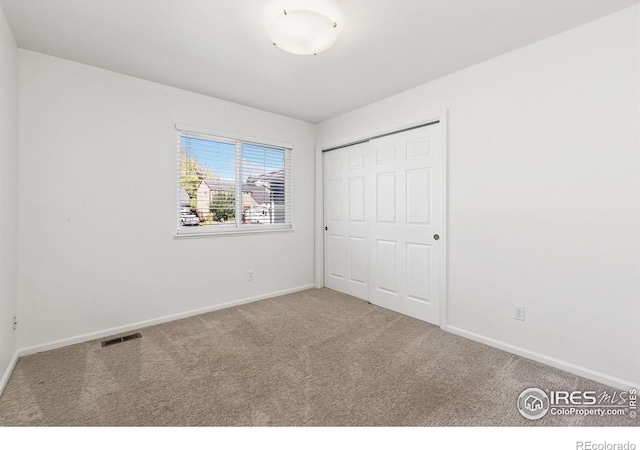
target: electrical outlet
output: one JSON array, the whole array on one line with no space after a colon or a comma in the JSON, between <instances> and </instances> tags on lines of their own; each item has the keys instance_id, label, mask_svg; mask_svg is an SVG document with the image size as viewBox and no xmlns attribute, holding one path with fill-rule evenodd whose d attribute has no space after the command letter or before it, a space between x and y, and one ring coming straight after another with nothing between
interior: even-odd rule
<instances>
[{"instance_id":1,"label":"electrical outlet","mask_svg":"<svg viewBox=\"0 0 640 450\"><path fill-rule=\"evenodd\" d=\"M15 332L17 328L17 316L13 316L13 331Z\"/></svg>"},{"instance_id":2,"label":"electrical outlet","mask_svg":"<svg viewBox=\"0 0 640 450\"><path fill-rule=\"evenodd\" d=\"M248 272L248 281L253 281L253 272L254 271L250 270Z\"/></svg>"},{"instance_id":3,"label":"electrical outlet","mask_svg":"<svg viewBox=\"0 0 640 450\"><path fill-rule=\"evenodd\" d=\"M520 305L514 305L514 319L524 321L525 319L525 307Z\"/></svg>"}]
</instances>

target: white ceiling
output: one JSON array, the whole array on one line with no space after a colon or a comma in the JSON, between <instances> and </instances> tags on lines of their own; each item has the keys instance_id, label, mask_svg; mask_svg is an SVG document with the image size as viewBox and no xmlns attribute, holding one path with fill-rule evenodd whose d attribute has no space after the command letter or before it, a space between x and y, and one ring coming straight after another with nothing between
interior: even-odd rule
<instances>
[{"instance_id":1,"label":"white ceiling","mask_svg":"<svg viewBox=\"0 0 640 450\"><path fill-rule=\"evenodd\" d=\"M637 0L144 0L0 0L1 5L20 47L130 75L316 123L563 31L634 4ZM326 14L338 22L340 35L334 47L316 56L293 56L273 46L267 35L268 24L284 9L313 9Z\"/></svg>"}]
</instances>

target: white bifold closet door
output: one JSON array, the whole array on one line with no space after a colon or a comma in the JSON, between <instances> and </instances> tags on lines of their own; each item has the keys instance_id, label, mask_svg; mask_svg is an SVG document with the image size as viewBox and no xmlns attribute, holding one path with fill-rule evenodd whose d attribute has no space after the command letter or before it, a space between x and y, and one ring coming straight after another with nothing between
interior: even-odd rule
<instances>
[{"instance_id":1,"label":"white bifold closet door","mask_svg":"<svg viewBox=\"0 0 640 450\"><path fill-rule=\"evenodd\" d=\"M441 127L438 123L327 152L324 156L325 184L325 286L367 300L374 304L435 324L439 324L442 254L440 235L444 217L442 168L443 156Z\"/></svg>"}]
</instances>

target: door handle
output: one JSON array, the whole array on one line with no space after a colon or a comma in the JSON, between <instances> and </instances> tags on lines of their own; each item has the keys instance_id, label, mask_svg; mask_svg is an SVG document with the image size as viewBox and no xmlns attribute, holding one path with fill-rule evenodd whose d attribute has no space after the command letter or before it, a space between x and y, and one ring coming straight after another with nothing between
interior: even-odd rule
<instances>
[{"instance_id":1,"label":"door handle","mask_svg":"<svg viewBox=\"0 0 640 450\"><path fill-rule=\"evenodd\" d=\"M434 240L437 240L435 241L439 240L440 236L438 234L434 234L434 237L433 235Z\"/></svg>"}]
</instances>

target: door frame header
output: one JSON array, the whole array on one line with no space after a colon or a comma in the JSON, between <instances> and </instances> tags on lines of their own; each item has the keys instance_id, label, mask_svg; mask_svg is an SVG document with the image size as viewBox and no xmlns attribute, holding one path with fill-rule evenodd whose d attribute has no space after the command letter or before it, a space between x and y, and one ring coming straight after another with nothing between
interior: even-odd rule
<instances>
[{"instance_id":1,"label":"door frame header","mask_svg":"<svg viewBox=\"0 0 640 450\"><path fill-rule=\"evenodd\" d=\"M430 122L417 125L406 128L396 130L377 135L367 138L337 146L321 150L322 153L328 152L355 145L367 142L376 139L389 136L400 133L413 130L432 125L439 124L441 120L436 120Z\"/></svg>"}]
</instances>

